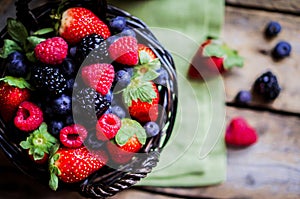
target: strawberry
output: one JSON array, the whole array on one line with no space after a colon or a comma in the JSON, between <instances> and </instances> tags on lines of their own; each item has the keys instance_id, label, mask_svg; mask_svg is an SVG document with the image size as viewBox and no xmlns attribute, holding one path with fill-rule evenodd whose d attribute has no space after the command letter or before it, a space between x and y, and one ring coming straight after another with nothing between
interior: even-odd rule
<instances>
[{"instance_id":1,"label":"strawberry","mask_svg":"<svg viewBox=\"0 0 300 199\"><path fill-rule=\"evenodd\" d=\"M111 87L114 80L115 73L114 71L114 67L110 64L91 64L93 65L84 66L81 71L82 77L85 83L89 86L94 89L99 93L103 95L106 95L109 91Z\"/></svg>"},{"instance_id":2,"label":"strawberry","mask_svg":"<svg viewBox=\"0 0 300 199\"><path fill-rule=\"evenodd\" d=\"M134 65L138 64L139 58L138 50L138 46L136 38L131 36L124 36L119 38L110 45L108 49L109 54L112 59L119 63L130 66L134 66Z\"/></svg>"},{"instance_id":3,"label":"strawberry","mask_svg":"<svg viewBox=\"0 0 300 199\"><path fill-rule=\"evenodd\" d=\"M67 42L71 44L75 44L79 42L86 36L94 33L99 35L106 39L111 35L110 31L107 25L101 20L91 11L85 8L81 7L72 7L74 8L70 8L63 12L60 26L59 31L60 36L64 38Z\"/></svg>"},{"instance_id":4,"label":"strawberry","mask_svg":"<svg viewBox=\"0 0 300 199\"><path fill-rule=\"evenodd\" d=\"M35 49L34 47L34 52L37 59L42 62L46 64L50 64L53 65L57 64L61 64L67 56L68 50L68 45L64 39L60 37L52 37L54 38L49 38L42 42L36 45Z\"/></svg>"},{"instance_id":5,"label":"strawberry","mask_svg":"<svg viewBox=\"0 0 300 199\"><path fill-rule=\"evenodd\" d=\"M30 85L22 78L17 78L9 76L0 79L0 114L5 121L6 122L7 122L13 119L17 110L19 105L24 101L29 100L30 96L30 91L29 89Z\"/></svg>"},{"instance_id":6,"label":"strawberry","mask_svg":"<svg viewBox=\"0 0 300 199\"><path fill-rule=\"evenodd\" d=\"M151 50L152 49L143 44L139 43L138 46L138 51L140 59L141 59L142 53L146 53L145 55L149 56L149 59L152 60L156 59L157 57L153 51Z\"/></svg>"},{"instance_id":7,"label":"strawberry","mask_svg":"<svg viewBox=\"0 0 300 199\"><path fill-rule=\"evenodd\" d=\"M115 138L115 143L111 142L108 142L107 145L108 151L112 160L116 163L121 164L127 163L134 155L136 153L140 150L145 143L146 141L147 136L144 128L136 121L128 118L124 118L121 122L121 127L117 134Z\"/></svg>"},{"instance_id":8,"label":"strawberry","mask_svg":"<svg viewBox=\"0 0 300 199\"><path fill-rule=\"evenodd\" d=\"M110 113L108 114L103 114L99 119L96 126L96 136L98 140L103 140L101 141L109 140L115 137L121 126L121 120L115 115Z\"/></svg>"},{"instance_id":9,"label":"strawberry","mask_svg":"<svg viewBox=\"0 0 300 199\"><path fill-rule=\"evenodd\" d=\"M124 90L123 95L124 100L128 107L129 113L131 116L140 122L145 123L149 121L156 121L158 117L158 111L159 93L157 88L154 82L150 81L142 81L141 79L137 78L133 79L126 89Z\"/></svg>"},{"instance_id":10,"label":"strawberry","mask_svg":"<svg viewBox=\"0 0 300 199\"><path fill-rule=\"evenodd\" d=\"M27 150L29 157L37 163L40 164L45 164L48 159L50 152L52 146L58 143L58 140L51 135L47 130L47 126L46 123L42 123L37 130L36 130L28 136L26 140L21 142L20 145L23 149Z\"/></svg>"},{"instance_id":11,"label":"strawberry","mask_svg":"<svg viewBox=\"0 0 300 199\"><path fill-rule=\"evenodd\" d=\"M255 129L249 125L245 119L241 117L235 117L237 118L233 118L230 123L226 130L225 139L227 145L231 146L240 147L244 147L249 146L253 144L257 141L258 137Z\"/></svg>"},{"instance_id":12,"label":"strawberry","mask_svg":"<svg viewBox=\"0 0 300 199\"><path fill-rule=\"evenodd\" d=\"M231 49L225 44L217 40L209 39L203 42L194 56L189 67L188 72L188 77L192 79L198 79L209 78L219 75L217 74L222 74L228 71L235 66L239 67L243 67L243 58L239 56L237 51Z\"/></svg>"},{"instance_id":13,"label":"strawberry","mask_svg":"<svg viewBox=\"0 0 300 199\"><path fill-rule=\"evenodd\" d=\"M32 131L36 129L40 126L44 119L43 117L43 113L40 107L39 107L33 103L28 101L23 101L19 106L16 115L14 119L14 123L17 128L23 131L27 132Z\"/></svg>"},{"instance_id":14,"label":"strawberry","mask_svg":"<svg viewBox=\"0 0 300 199\"><path fill-rule=\"evenodd\" d=\"M51 189L56 190L58 187L58 178L63 182L68 183L74 183L82 181L105 165L107 161L107 156L103 151L98 151L94 153L89 151L86 147L74 148L59 148L58 150L56 145L56 152L54 152L50 159L49 165L50 175L50 179L49 184Z\"/></svg>"}]
</instances>

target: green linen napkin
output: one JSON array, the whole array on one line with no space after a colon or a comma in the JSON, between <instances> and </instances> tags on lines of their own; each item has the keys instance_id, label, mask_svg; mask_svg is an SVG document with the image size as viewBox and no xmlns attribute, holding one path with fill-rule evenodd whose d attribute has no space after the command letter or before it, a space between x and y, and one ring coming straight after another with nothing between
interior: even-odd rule
<instances>
[{"instance_id":1,"label":"green linen napkin","mask_svg":"<svg viewBox=\"0 0 300 199\"><path fill-rule=\"evenodd\" d=\"M212 80L201 82L188 80L186 75L190 61L197 50L201 42L208 36L218 37L221 31L224 15L224 0L188 0L184 1L164 0L108 0L109 4L116 6L143 20L150 28L162 44L172 55L174 59L178 76L179 103L177 116L175 126L170 140L162 152L158 166L145 178L137 185L150 186L156 186L179 187L202 186L217 184L223 182L226 177L226 148L223 139L225 116L225 109L224 104L225 98L223 82L221 76Z\"/></svg>"}]
</instances>

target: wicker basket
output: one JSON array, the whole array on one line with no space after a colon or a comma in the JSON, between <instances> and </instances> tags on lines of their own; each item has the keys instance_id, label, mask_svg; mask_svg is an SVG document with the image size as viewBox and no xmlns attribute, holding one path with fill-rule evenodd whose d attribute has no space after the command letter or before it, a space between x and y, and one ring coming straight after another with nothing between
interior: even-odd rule
<instances>
[{"instance_id":1,"label":"wicker basket","mask_svg":"<svg viewBox=\"0 0 300 199\"><path fill-rule=\"evenodd\" d=\"M95 13L103 20L117 16L123 16L128 19L127 24L136 31L137 37L149 46L155 53L168 73L170 78L166 86L159 89L160 93L160 104L164 109L159 120L160 124L165 126L158 135L147 140L147 144L143 147L142 152L148 154L145 156L138 156L130 163L121 166L117 169L106 166L101 169L82 182L74 184L60 184L59 189L64 190L76 191L86 197L93 198L105 198L113 195L136 184L141 179L145 177L156 165L159 160L159 154L170 138L173 127L176 114L177 104L176 75L175 68L172 57L163 47L143 22L139 19L115 7L108 5L105 0L70 0L65 2L64 8L79 6L85 7L91 10ZM28 156L23 152L15 138L5 132L12 131L10 124L5 124L1 118L0 123L0 143L1 148L10 160L21 170L26 174L38 180L42 183L47 185L49 177L47 169L38 166L29 160ZM42 27L46 24L50 23L49 18L52 9L56 9L61 1L47 1L40 6L32 9L29 4L31 0L20 0L16 2L17 18L24 23L28 30L36 30ZM6 27L1 33L1 46L3 45L3 41L7 34ZM1 62L2 66L0 70L0 75L4 77L3 59Z\"/></svg>"}]
</instances>

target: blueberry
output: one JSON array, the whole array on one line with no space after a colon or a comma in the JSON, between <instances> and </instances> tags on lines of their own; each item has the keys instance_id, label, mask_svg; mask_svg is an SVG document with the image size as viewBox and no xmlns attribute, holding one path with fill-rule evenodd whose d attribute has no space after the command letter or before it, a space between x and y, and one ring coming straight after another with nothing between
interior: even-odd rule
<instances>
[{"instance_id":1,"label":"blueberry","mask_svg":"<svg viewBox=\"0 0 300 199\"><path fill-rule=\"evenodd\" d=\"M119 36L115 35L112 36L107 38L107 40L106 40L108 45L111 45L113 43L118 39L119 39Z\"/></svg>"},{"instance_id":2,"label":"blueberry","mask_svg":"<svg viewBox=\"0 0 300 199\"><path fill-rule=\"evenodd\" d=\"M126 114L124 110L121 106L115 105L113 106L112 106L111 110L113 114L117 115L120 119L125 118Z\"/></svg>"},{"instance_id":3,"label":"blueberry","mask_svg":"<svg viewBox=\"0 0 300 199\"><path fill-rule=\"evenodd\" d=\"M75 83L75 79L72 78L66 81L67 88L66 86L67 91L72 92L73 90L74 85Z\"/></svg>"},{"instance_id":4,"label":"blueberry","mask_svg":"<svg viewBox=\"0 0 300 199\"><path fill-rule=\"evenodd\" d=\"M144 128L146 132L148 137L152 137L158 135L160 130L160 128L158 124L156 122L150 121L151 122L147 122L144 126Z\"/></svg>"},{"instance_id":5,"label":"blueberry","mask_svg":"<svg viewBox=\"0 0 300 199\"><path fill-rule=\"evenodd\" d=\"M49 122L48 126L48 130L53 136L58 137L61 129L64 128L64 123L61 121L53 121Z\"/></svg>"},{"instance_id":6,"label":"blueberry","mask_svg":"<svg viewBox=\"0 0 300 199\"><path fill-rule=\"evenodd\" d=\"M129 27L125 27L120 34L122 36L129 36L136 37L136 33L130 28Z\"/></svg>"},{"instance_id":7,"label":"blueberry","mask_svg":"<svg viewBox=\"0 0 300 199\"><path fill-rule=\"evenodd\" d=\"M270 21L267 25L265 31L265 35L268 37L273 37L279 34L281 30L281 26L278 22L274 21Z\"/></svg>"},{"instance_id":8,"label":"blueberry","mask_svg":"<svg viewBox=\"0 0 300 199\"><path fill-rule=\"evenodd\" d=\"M105 145L103 145L105 142L98 140L95 134L96 133L89 133L87 137L84 142L84 146L85 144L86 148L91 149L100 149Z\"/></svg>"},{"instance_id":9,"label":"blueberry","mask_svg":"<svg viewBox=\"0 0 300 199\"><path fill-rule=\"evenodd\" d=\"M246 104L250 102L251 102L252 98L252 96L251 92L243 90L241 91L239 91L235 99L236 102L242 104Z\"/></svg>"},{"instance_id":10,"label":"blueberry","mask_svg":"<svg viewBox=\"0 0 300 199\"><path fill-rule=\"evenodd\" d=\"M72 107L71 102L71 97L67 95L63 94L57 98L53 100L52 105L53 111L55 114L62 115L66 115L71 112Z\"/></svg>"},{"instance_id":11,"label":"blueberry","mask_svg":"<svg viewBox=\"0 0 300 199\"><path fill-rule=\"evenodd\" d=\"M63 61L62 66L62 70L61 70L62 72L65 76L66 77L74 78L76 76L77 72L77 68L73 61L72 60L72 59L67 58Z\"/></svg>"},{"instance_id":12,"label":"blueberry","mask_svg":"<svg viewBox=\"0 0 300 199\"><path fill-rule=\"evenodd\" d=\"M115 79L116 84L117 82L117 87L120 88L124 88L128 86L130 84L131 80L131 76L127 71L123 70L119 70L116 74Z\"/></svg>"},{"instance_id":13,"label":"blueberry","mask_svg":"<svg viewBox=\"0 0 300 199\"><path fill-rule=\"evenodd\" d=\"M109 23L110 27L113 31L121 32L126 26L126 21L125 17L119 16L116 17L111 19Z\"/></svg>"},{"instance_id":14,"label":"blueberry","mask_svg":"<svg viewBox=\"0 0 300 199\"><path fill-rule=\"evenodd\" d=\"M68 126L74 124L74 120L72 115L70 114L71 115L67 115L65 118L65 122L64 122L66 126Z\"/></svg>"},{"instance_id":15,"label":"blueberry","mask_svg":"<svg viewBox=\"0 0 300 199\"><path fill-rule=\"evenodd\" d=\"M7 74L8 75L14 76L17 77L26 77L28 72L28 65L26 61L24 55L19 52L16 51L8 55L6 64Z\"/></svg>"},{"instance_id":16,"label":"blueberry","mask_svg":"<svg viewBox=\"0 0 300 199\"><path fill-rule=\"evenodd\" d=\"M159 75L154 81L155 83L166 86L168 79L169 81L169 76L167 71L163 68L162 68L157 71L159 74Z\"/></svg>"},{"instance_id":17,"label":"blueberry","mask_svg":"<svg viewBox=\"0 0 300 199\"><path fill-rule=\"evenodd\" d=\"M272 54L273 58L278 59L282 59L290 55L292 48L290 44L287 42L285 41L281 41L277 43L272 52Z\"/></svg>"}]
</instances>

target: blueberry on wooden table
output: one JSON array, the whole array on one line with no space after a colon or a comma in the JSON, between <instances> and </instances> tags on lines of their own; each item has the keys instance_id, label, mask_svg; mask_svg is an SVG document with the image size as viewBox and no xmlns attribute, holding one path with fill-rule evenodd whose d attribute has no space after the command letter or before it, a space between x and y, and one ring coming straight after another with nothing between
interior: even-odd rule
<instances>
[{"instance_id":1,"label":"blueberry on wooden table","mask_svg":"<svg viewBox=\"0 0 300 199\"><path fill-rule=\"evenodd\" d=\"M279 22L274 21L270 21L267 25L265 31L265 36L270 38L273 37L277 36L280 32L281 30L281 26Z\"/></svg>"},{"instance_id":2,"label":"blueberry on wooden table","mask_svg":"<svg viewBox=\"0 0 300 199\"><path fill-rule=\"evenodd\" d=\"M272 54L273 58L278 59L282 59L289 56L291 52L292 48L289 42L283 41L279 41L281 42L278 42L274 48L273 47Z\"/></svg>"}]
</instances>

